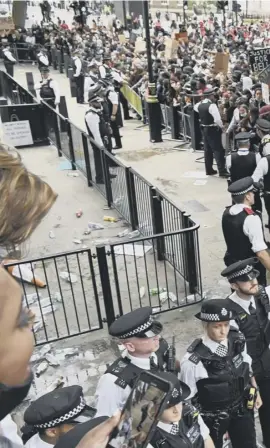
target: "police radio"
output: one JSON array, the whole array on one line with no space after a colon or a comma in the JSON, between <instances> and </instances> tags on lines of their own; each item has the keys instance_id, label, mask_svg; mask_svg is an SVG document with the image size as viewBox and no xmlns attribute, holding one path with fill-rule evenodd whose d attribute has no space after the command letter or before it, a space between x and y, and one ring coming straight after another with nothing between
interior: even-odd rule
<instances>
[{"instance_id":1,"label":"police radio","mask_svg":"<svg viewBox=\"0 0 270 448\"><path fill-rule=\"evenodd\" d=\"M247 400L247 409L249 410L253 410L255 406L256 396L257 396L256 389L255 387L250 387Z\"/></svg>"}]
</instances>

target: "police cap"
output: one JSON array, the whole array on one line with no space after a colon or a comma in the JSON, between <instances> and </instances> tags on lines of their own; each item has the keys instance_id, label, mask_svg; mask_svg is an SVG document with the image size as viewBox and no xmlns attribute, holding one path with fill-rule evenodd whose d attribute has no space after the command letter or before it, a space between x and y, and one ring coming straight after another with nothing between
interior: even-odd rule
<instances>
[{"instance_id":1,"label":"police cap","mask_svg":"<svg viewBox=\"0 0 270 448\"><path fill-rule=\"evenodd\" d=\"M119 317L116 321L112 323L109 329L110 335L122 339L130 338L131 337L148 338L153 337L157 335L161 332L163 328L161 323L155 320L152 315L152 309L149 305L148 307L144 307L131 311L131 312Z\"/></svg>"},{"instance_id":2,"label":"police cap","mask_svg":"<svg viewBox=\"0 0 270 448\"><path fill-rule=\"evenodd\" d=\"M266 105L262 107L259 110L259 114L260 118L263 118L263 116L269 114L270 112L270 105Z\"/></svg>"},{"instance_id":3,"label":"police cap","mask_svg":"<svg viewBox=\"0 0 270 448\"><path fill-rule=\"evenodd\" d=\"M201 311L195 315L196 318L203 321L208 322L222 322L231 320L234 318L233 315L232 311L227 308L226 303L223 299L213 299L203 303L202 306Z\"/></svg>"},{"instance_id":4,"label":"police cap","mask_svg":"<svg viewBox=\"0 0 270 448\"><path fill-rule=\"evenodd\" d=\"M203 95L205 96L214 95L216 93L216 89L214 88L209 88L205 90L204 89Z\"/></svg>"},{"instance_id":5,"label":"police cap","mask_svg":"<svg viewBox=\"0 0 270 448\"><path fill-rule=\"evenodd\" d=\"M256 122L256 128L264 132L270 132L270 123L269 121L262 118L258 118Z\"/></svg>"},{"instance_id":6,"label":"police cap","mask_svg":"<svg viewBox=\"0 0 270 448\"><path fill-rule=\"evenodd\" d=\"M50 71L49 67L41 67L40 71L42 72L40 73L46 73L50 72Z\"/></svg>"},{"instance_id":7,"label":"police cap","mask_svg":"<svg viewBox=\"0 0 270 448\"><path fill-rule=\"evenodd\" d=\"M168 403L166 407L167 409L174 406L187 399L191 392L189 386L185 383L179 380L175 374L168 372L155 372L155 375L171 383L172 387L172 388Z\"/></svg>"},{"instance_id":8,"label":"police cap","mask_svg":"<svg viewBox=\"0 0 270 448\"><path fill-rule=\"evenodd\" d=\"M73 448L77 447L77 446L83 437L91 430L108 419L108 417L102 416L101 416L75 426L74 428L67 433L62 435L54 447L55 448Z\"/></svg>"},{"instance_id":9,"label":"police cap","mask_svg":"<svg viewBox=\"0 0 270 448\"><path fill-rule=\"evenodd\" d=\"M232 196L236 196L245 194L251 191L257 191L256 185L253 180L252 177L245 177L241 179L234 182L228 187L228 191Z\"/></svg>"},{"instance_id":10,"label":"police cap","mask_svg":"<svg viewBox=\"0 0 270 448\"><path fill-rule=\"evenodd\" d=\"M239 132L239 133L235 135L235 140L236 142L247 143L249 142L251 138L255 137L255 133L243 132Z\"/></svg>"},{"instance_id":11,"label":"police cap","mask_svg":"<svg viewBox=\"0 0 270 448\"><path fill-rule=\"evenodd\" d=\"M64 423L68 423L73 422L78 424L90 419L93 414L93 409L87 406L83 394L82 386L75 385L57 389L42 396L30 404L30 405L26 410L24 414L24 420L26 424L39 429L45 429L58 426Z\"/></svg>"},{"instance_id":12,"label":"police cap","mask_svg":"<svg viewBox=\"0 0 270 448\"><path fill-rule=\"evenodd\" d=\"M255 257L251 258L250 258L236 262L229 266L221 272L222 277L227 277L227 278L230 283L234 283L236 281L247 282L256 278L259 276L259 271L254 268L255 265L258 261L259 260Z\"/></svg>"}]
</instances>

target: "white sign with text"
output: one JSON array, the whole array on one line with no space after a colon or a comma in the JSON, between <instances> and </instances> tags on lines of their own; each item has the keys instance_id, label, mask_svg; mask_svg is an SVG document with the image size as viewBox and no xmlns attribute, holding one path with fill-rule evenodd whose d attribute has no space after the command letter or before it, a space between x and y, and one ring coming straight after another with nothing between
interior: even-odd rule
<instances>
[{"instance_id":1,"label":"white sign with text","mask_svg":"<svg viewBox=\"0 0 270 448\"><path fill-rule=\"evenodd\" d=\"M4 136L4 142L10 145L15 147L33 145L33 140L30 125L28 120L21 121L16 121L6 122L2 123Z\"/></svg>"}]
</instances>

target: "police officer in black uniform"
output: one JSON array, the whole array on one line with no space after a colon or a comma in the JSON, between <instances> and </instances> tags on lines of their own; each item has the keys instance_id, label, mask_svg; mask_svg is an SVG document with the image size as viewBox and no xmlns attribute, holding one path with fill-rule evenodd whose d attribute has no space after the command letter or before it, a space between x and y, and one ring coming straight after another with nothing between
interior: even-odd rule
<instances>
[{"instance_id":1,"label":"police officer in black uniform","mask_svg":"<svg viewBox=\"0 0 270 448\"><path fill-rule=\"evenodd\" d=\"M74 75L73 75L76 85L76 93L77 103L82 104L84 103L84 80L83 63L80 57L80 54L79 50L74 50L72 54L72 67L74 71Z\"/></svg>"},{"instance_id":2,"label":"police officer in black uniform","mask_svg":"<svg viewBox=\"0 0 270 448\"><path fill-rule=\"evenodd\" d=\"M233 318L233 314L223 299L214 299L203 303L201 310L195 317L202 321L205 332L204 336L195 340L188 349L181 363L180 379L190 386L192 403L199 409L205 423L208 427L215 447L222 448L224 435L228 430L233 448L256 448L256 437L254 424L253 411L247 408L247 399L249 395L251 386L256 386L256 380L251 375L251 359L246 351L244 335L237 330L230 327L230 322ZM257 407L261 404L261 400L257 400Z\"/></svg>"},{"instance_id":3,"label":"police officer in black uniform","mask_svg":"<svg viewBox=\"0 0 270 448\"><path fill-rule=\"evenodd\" d=\"M270 164L270 122L263 119L257 119L257 131L261 138L260 150L263 157L259 162L252 176L255 182L263 181L263 194L265 207L268 217L268 222L266 226L270 231L270 168L269 170Z\"/></svg>"},{"instance_id":4,"label":"police officer in black uniform","mask_svg":"<svg viewBox=\"0 0 270 448\"><path fill-rule=\"evenodd\" d=\"M82 387L77 385L71 386L60 388L41 396L36 400L31 403L24 413L24 418L25 424L22 429L23 438L26 448L44 448L45 444L55 445L59 438L70 430L76 425L88 421L94 417L96 410L86 405L83 393Z\"/></svg>"},{"instance_id":5,"label":"police officer in black uniform","mask_svg":"<svg viewBox=\"0 0 270 448\"><path fill-rule=\"evenodd\" d=\"M218 107L215 103L215 89L206 89L203 94L205 98L194 106L194 110L199 113L199 116L203 132L204 146L205 167L207 175L213 175L218 173L213 168L213 157L215 157L220 177L229 177L225 167L225 154L221 139L223 125Z\"/></svg>"},{"instance_id":6,"label":"police officer in black uniform","mask_svg":"<svg viewBox=\"0 0 270 448\"><path fill-rule=\"evenodd\" d=\"M35 84L35 89L37 93L38 97L39 97L48 103L51 107L55 109L60 102L60 94L57 82L51 78L50 73L50 71L48 67L42 67L41 70L42 79L39 83Z\"/></svg>"},{"instance_id":7,"label":"police officer in black uniform","mask_svg":"<svg viewBox=\"0 0 270 448\"><path fill-rule=\"evenodd\" d=\"M9 46L2 49L3 56L3 59L5 68L8 74L13 77L14 75L14 66L17 61L16 60L13 55Z\"/></svg>"},{"instance_id":8,"label":"police officer in black uniform","mask_svg":"<svg viewBox=\"0 0 270 448\"><path fill-rule=\"evenodd\" d=\"M49 66L49 61L48 56L47 56L45 51L43 50L42 50L41 46L38 46L38 49L36 57L38 63L38 67L41 72L44 68L48 68Z\"/></svg>"},{"instance_id":9,"label":"police officer in black uniform","mask_svg":"<svg viewBox=\"0 0 270 448\"><path fill-rule=\"evenodd\" d=\"M227 248L224 258L224 263L228 266L238 261L254 256L259 257L258 269L260 273L260 278L259 282L264 285L266 284L266 269L270 271L270 256L264 239L262 223L260 215L252 209L254 202L254 195L258 190L258 186L253 181L252 177L246 177L231 184L228 189L232 196L233 205L226 208L223 214L222 221L222 229Z\"/></svg>"},{"instance_id":10,"label":"police officer in black uniform","mask_svg":"<svg viewBox=\"0 0 270 448\"><path fill-rule=\"evenodd\" d=\"M149 443L148 447L158 448L162 446L164 448L184 448L188 447L197 448L214 448L214 443L209 435L209 431L195 407L185 401L190 394L190 389L186 384L178 380L176 376L167 372L157 373L162 378L170 382L173 386L172 392L165 411L162 414L158 423L155 431Z\"/></svg>"},{"instance_id":11,"label":"police officer in black uniform","mask_svg":"<svg viewBox=\"0 0 270 448\"><path fill-rule=\"evenodd\" d=\"M269 347L270 341L270 324L269 317L270 305L269 301L270 295L270 286L264 287L258 284L257 278L259 273L257 269L258 261L256 258L250 258L245 260L235 263L222 271L221 275L228 278L231 287L234 291L227 299L229 309L235 313L235 321L231 323L243 333L246 339L247 351L252 359L252 368L257 384L257 395L259 392L262 401L262 405L259 409L259 414L263 437L263 442L266 448L270 448L270 427L269 423L270 407L270 351Z\"/></svg>"},{"instance_id":12,"label":"police officer in black uniform","mask_svg":"<svg viewBox=\"0 0 270 448\"><path fill-rule=\"evenodd\" d=\"M250 139L254 135L247 132L239 132L235 137L235 142L238 147L236 151L233 152L226 157L226 163L227 169L230 174L229 184L248 176L252 176L257 165L261 158L260 153L250 152ZM253 208L255 210L262 212L262 204L259 190L255 195L255 202Z\"/></svg>"},{"instance_id":13,"label":"police officer in black uniform","mask_svg":"<svg viewBox=\"0 0 270 448\"><path fill-rule=\"evenodd\" d=\"M97 415L113 415L117 409L122 409L128 397L138 375L144 370L162 371L167 370L170 363L169 348L168 343L163 339L159 337L162 330L162 324L152 318L152 307L142 307L120 317L110 326L109 331L110 335L118 338L126 349L118 359L111 365L100 379L96 391L96 401Z\"/></svg>"}]
</instances>

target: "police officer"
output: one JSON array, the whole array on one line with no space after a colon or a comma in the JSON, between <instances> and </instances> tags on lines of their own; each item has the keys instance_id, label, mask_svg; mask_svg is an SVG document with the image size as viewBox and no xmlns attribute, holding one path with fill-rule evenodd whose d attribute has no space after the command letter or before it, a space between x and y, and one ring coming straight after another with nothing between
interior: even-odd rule
<instances>
[{"instance_id":1,"label":"police officer","mask_svg":"<svg viewBox=\"0 0 270 448\"><path fill-rule=\"evenodd\" d=\"M45 52L39 46L38 51L36 57L38 63L38 67L41 72L44 68L48 68L49 66L49 60Z\"/></svg>"},{"instance_id":2,"label":"police officer","mask_svg":"<svg viewBox=\"0 0 270 448\"><path fill-rule=\"evenodd\" d=\"M226 157L226 165L227 169L230 174L230 184L238 180L248 176L252 176L257 165L261 158L260 153L255 153L250 151L250 138L252 138L252 134L245 132L239 132L235 137L235 142L238 146L237 152L233 152ZM262 205L259 190L255 195L254 211L255 210L262 212Z\"/></svg>"},{"instance_id":3,"label":"police officer","mask_svg":"<svg viewBox=\"0 0 270 448\"><path fill-rule=\"evenodd\" d=\"M220 177L229 177L225 167L225 155L221 140L223 125L219 111L217 106L214 102L215 98L215 89L208 89L203 92L205 98L194 106L194 110L199 113L199 116L203 132L204 146L205 167L207 175L213 175L218 173L213 168L213 157L215 157Z\"/></svg>"},{"instance_id":4,"label":"police officer","mask_svg":"<svg viewBox=\"0 0 270 448\"><path fill-rule=\"evenodd\" d=\"M209 430L203 421L197 410L190 404L184 401L190 394L190 389L186 384L178 380L176 376L167 372L162 372L157 375L168 381L172 384L172 390L166 409L162 414L158 423L155 431L147 448L158 448L161 446L164 448L186 448L187 446L197 448L214 448L214 444L209 434Z\"/></svg>"},{"instance_id":5,"label":"police officer","mask_svg":"<svg viewBox=\"0 0 270 448\"><path fill-rule=\"evenodd\" d=\"M55 109L60 102L60 94L58 84L55 80L52 79L50 75L50 71L48 67L41 68L42 81L41 81L35 85L35 89L37 93L38 98L40 98L45 101L52 107Z\"/></svg>"},{"instance_id":6,"label":"police officer","mask_svg":"<svg viewBox=\"0 0 270 448\"><path fill-rule=\"evenodd\" d=\"M262 405L259 409L259 414L263 437L263 442L266 448L270 448L270 428L269 424L270 406L270 351L269 347L270 339L270 330L269 313L270 305L269 301L270 293L270 286L264 287L258 284L258 277L259 273L257 269L258 261L256 258L250 258L245 260L237 262L222 271L221 275L227 278L231 287L234 291L227 299L229 309L235 313L235 321L231 323L243 333L246 339L247 351L252 359L252 368L257 384L257 394L261 396L262 401Z\"/></svg>"},{"instance_id":7,"label":"police officer","mask_svg":"<svg viewBox=\"0 0 270 448\"><path fill-rule=\"evenodd\" d=\"M109 331L110 335L119 339L125 349L121 356L111 365L100 379L96 391L96 399L97 415L113 415L116 410L122 408L126 401L137 377L144 370L162 371L166 370L169 363L169 347L167 343L164 339L160 339L160 334L163 328L161 323L153 319L151 307L142 307L120 317L110 326Z\"/></svg>"},{"instance_id":8,"label":"police officer","mask_svg":"<svg viewBox=\"0 0 270 448\"><path fill-rule=\"evenodd\" d=\"M262 152L263 158L259 162L252 176L255 182L260 182L258 181L263 180L263 193L265 208L268 215L268 223L266 226L270 231L270 172L269 168L270 158L270 122L262 119L257 119L257 131L261 137L261 143L260 147Z\"/></svg>"},{"instance_id":9,"label":"police officer","mask_svg":"<svg viewBox=\"0 0 270 448\"><path fill-rule=\"evenodd\" d=\"M228 266L238 261L254 256L259 257L258 269L260 273L260 283L266 285L266 269L270 271L270 256L267 250L267 246L264 239L262 223L260 215L252 210L254 203L254 195L258 190L257 186L253 181L252 177L246 177L231 184L228 189L231 194L234 205L225 208L222 219L222 229L227 248L224 258L224 263Z\"/></svg>"},{"instance_id":10,"label":"police officer","mask_svg":"<svg viewBox=\"0 0 270 448\"><path fill-rule=\"evenodd\" d=\"M117 120L117 116L120 109L119 98L119 94L115 90L113 83L113 77L108 77L102 80L107 85L105 97L106 97L108 105L110 120L110 126L112 130L112 134L115 141L115 145L112 150L117 150L122 148L121 138L119 131L119 120Z\"/></svg>"},{"instance_id":11,"label":"police officer","mask_svg":"<svg viewBox=\"0 0 270 448\"><path fill-rule=\"evenodd\" d=\"M79 50L74 50L72 54L72 67L74 71L74 78L76 85L76 93L77 103L82 104L84 103L84 80L83 65L82 61L79 56Z\"/></svg>"},{"instance_id":12,"label":"police officer","mask_svg":"<svg viewBox=\"0 0 270 448\"><path fill-rule=\"evenodd\" d=\"M95 414L95 409L87 406L83 394L82 387L77 385L57 389L42 396L30 404L24 414L25 426L22 428L23 438L26 448L43 448L47 444L54 446L60 437L72 429L76 424L85 422L91 419Z\"/></svg>"},{"instance_id":13,"label":"police officer","mask_svg":"<svg viewBox=\"0 0 270 448\"><path fill-rule=\"evenodd\" d=\"M238 331L230 328L230 322L233 318L233 314L227 306L224 299L214 299L203 303L201 310L195 317L203 322L205 333L203 337L195 340L188 349L181 363L180 378L192 389L189 397L199 410L210 431L210 435L216 448L222 448L224 435L228 430L233 448L256 448L256 438L253 415L253 410L248 410L246 402L251 386L257 387L255 378L251 377L251 358L246 352L244 335ZM257 407L261 406L261 401L258 396L256 403Z\"/></svg>"},{"instance_id":14,"label":"police officer","mask_svg":"<svg viewBox=\"0 0 270 448\"><path fill-rule=\"evenodd\" d=\"M9 46L7 47L6 47L2 50L3 56L4 64L6 71L9 75L13 77L14 75L14 64L17 62L13 55Z\"/></svg>"},{"instance_id":15,"label":"police officer","mask_svg":"<svg viewBox=\"0 0 270 448\"><path fill-rule=\"evenodd\" d=\"M99 66L99 75L101 79L103 79L108 78L111 74L111 69L109 65L109 63L111 60L111 56L109 55L104 55L103 57L103 61L102 65Z\"/></svg>"}]
</instances>

